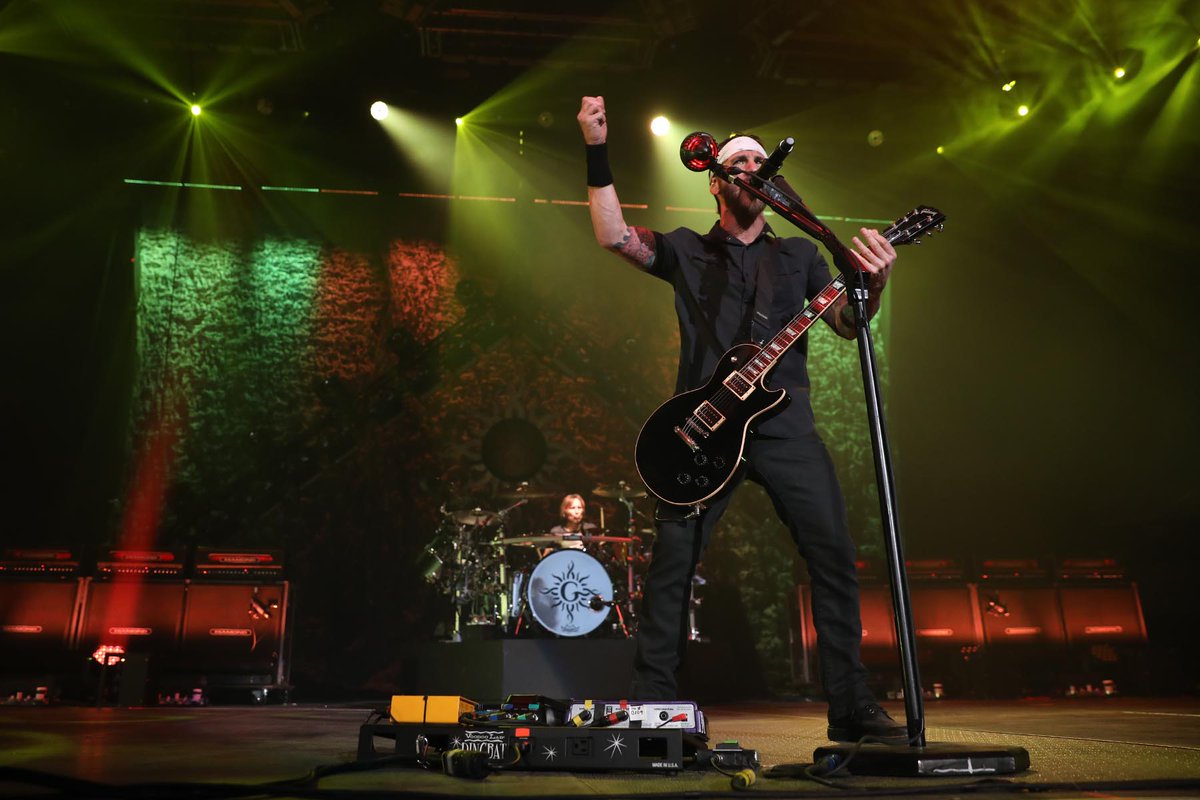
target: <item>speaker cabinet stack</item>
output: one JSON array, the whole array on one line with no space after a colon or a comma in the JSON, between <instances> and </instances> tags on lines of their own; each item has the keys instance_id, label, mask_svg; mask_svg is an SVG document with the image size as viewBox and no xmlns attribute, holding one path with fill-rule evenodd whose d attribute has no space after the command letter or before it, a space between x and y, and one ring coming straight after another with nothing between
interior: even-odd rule
<instances>
[{"instance_id":1,"label":"speaker cabinet stack","mask_svg":"<svg viewBox=\"0 0 1200 800\"><path fill-rule=\"evenodd\" d=\"M119 549L109 551L96 563L96 577L85 580L85 595L78 647L87 655L103 645L122 647L125 652L163 656L171 654L177 646L185 593L183 552Z\"/></svg>"},{"instance_id":2,"label":"speaker cabinet stack","mask_svg":"<svg viewBox=\"0 0 1200 800\"><path fill-rule=\"evenodd\" d=\"M913 621L923 688L935 698L946 696L961 697L971 694L975 668L983 638L982 625L975 600L975 585L966 582L965 570L960 560L942 558L906 560L911 596Z\"/></svg>"},{"instance_id":3,"label":"speaker cabinet stack","mask_svg":"<svg viewBox=\"0 0 1200 800\"><path fill-rule=\"evenodd\" d=\"M1111 693L1123 682L1133 682L1134 674L1126 665L1136 662L1147 636L1136 584L1126 580L1121 566L1111 559L1064 559L1052 568L1047 560L1032 558L981 559L971 581L961 562L953 559L912 560L906 563L923 689L936 697L943 691L949 696L983 695L994 696L1087 693ZM891 594L882 565L859 561L862 628L862 661L884 687L893 688L899 667ZM798 587L800 649L796 679L807 684L816 683L816 638L809 585Z\"/></svg>"},{"instance_id":4,"label":"speaker cabinet stack","mask_svg":"<svg viewBox=\"0 0 1200 800\"><path fill-rule=\"evenodd\" d=\"M1145 673L1145 645L1148 635L1136 583L1128 580L1121 565L1113 559L1093 558L1063 558L1055 565L1065 638L1067 646L1070 689L1077 693L1110 695L1121 692L1121 688L1148 679Z\"/></svg>"},{"instance_id":5,"label":"speaker cabinet stack","mask_svg":"<svg viewBox=\"0 0 1200 800\"><path fill-rule=\"evenodd\" d=\"M83 598L79 558L70 548L7 548L0 556L0 654L0 699L37 696L39 687L55 691L56 677L69 671L72 660L69 653L77 634Z\"/></svg>"},{"instance_id":6,"label":"speaker cabinet stack","mask_svg":"<svg viewBox=\"0 0 1200 800\"><path fill-rule=\"evenodd\" d=\"M176 677L184 682L191 675L212 688L248 688L254 690L256 699L264 699L262 692L289 690L291 586L283 577L284 563L280 552L201 548L197 550L182 620L178 656L171 661Z\"/></svg>"},{"instance_id":7,"label":"speaker cabinet stack","mask_svg":"<svg viewBox=\"0 0 1200 800\"><path fill-rule=\"evenodd\" d=\"M1063 679L1066 651L1057 587L1054 583L1050 569L1043 560L1035 558L992 558L980 560L977 587L980 614L983 621L986 656L982 678L989 694L1033 696L1038 695L1061 694L1068 684Z\"/></svg>"},{"instance_id":8,"label":"speaker cabinet stack","mask_svg":"<svg viewBox=\"0 0 1200 800\"><path fill-rule=\"evenodd\" d=\"M32 697L39 687L58 686L83 698L96 694L103 703L112 695L124 704L155 703L163 694L184 703L223 688L251 690L241 695L262 702L271 691L285 695L289 685L291 587L284 578L282 554L274 551L198 549L190 566L183 551L111 549L97 559L93 576L83 578L79 557L67 548L9 548L0 557L0 701Z\"/></svg>"}]
</instances>

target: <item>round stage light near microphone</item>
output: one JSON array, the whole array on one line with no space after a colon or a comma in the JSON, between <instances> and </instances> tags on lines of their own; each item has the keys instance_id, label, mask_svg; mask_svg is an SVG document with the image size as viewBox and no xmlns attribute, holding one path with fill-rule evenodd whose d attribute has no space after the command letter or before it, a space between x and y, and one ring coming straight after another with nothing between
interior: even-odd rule
<instances>
[{"instance_id":1,"label":"round stage light near microphone","mask_svg":"<svg viewBox=\"0 0 1200 800\"><path fill-rule=\"evenodd\" d=\"M664 116L659 115L653 118L650 124L650 131L656 136L663 136L669 133L670 129L670 121Z\"/></svg>"},{"instance_id":2,"label":"round stage light near microphone","mask_svg":"<svg viewBox=\"0 0 1200 800\"><path fill-rule=\"evenodd\" d=\"M685 137L680 146L680 157L685 167L694 172L700 172L709 169L715 159L717 148L716 142L712 135L705 132L698 131L692 133Z\"/></svg>"}]
</instances>

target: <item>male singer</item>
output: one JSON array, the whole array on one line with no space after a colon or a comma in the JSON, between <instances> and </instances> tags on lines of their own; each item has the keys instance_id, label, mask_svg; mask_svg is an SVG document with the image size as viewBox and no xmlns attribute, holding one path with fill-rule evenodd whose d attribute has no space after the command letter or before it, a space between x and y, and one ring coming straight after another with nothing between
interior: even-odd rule
<instances>
[{"instance_id":1,"label":"male singer","mask_svg":"<svg viewBox=\"0 0 1200 800\"><path fill-rule=\"evenodd\" d=\"M763 217L764 203L734 184L710 175L709 192L716 197L718 220L706 234L682 227L665 234L625 223L607 158L607 117L603 97L583 97L578 119L586 143L589 207L596 240L640 269L673 285L680 332L680 352L676 393L700 387L711 376L722 353L736 343L772 336L832 279L827 264L811 240L776 236ZM908 733L877 703L866 685L866 671L860 661L861 627L854 544L848 532L844 500L830 458L816 430L808 395L806 335L781 358L769 376L769 386L786 389L791 402L758 425L745 444L746 476L763 486L809 567L822 685L828 701L829 739L853 742L867 736L903 744ZM656 513L657 531L638 630L632 693L636 699L668 700L677 698L675 672L684 656L689 582L732 493L732 485L695 516L691 508L659 503ZM875 314L897 252L878 231L865 228L853 239L854 251L869 279L868 313ZM718 163L753 173L769 158L758 137L737 134L719 145ZM855 339L853 312L843 296L822 317L842 338ZM769 320L754 320L757 293L770 290Z\"/></svg>"}]
</instances>

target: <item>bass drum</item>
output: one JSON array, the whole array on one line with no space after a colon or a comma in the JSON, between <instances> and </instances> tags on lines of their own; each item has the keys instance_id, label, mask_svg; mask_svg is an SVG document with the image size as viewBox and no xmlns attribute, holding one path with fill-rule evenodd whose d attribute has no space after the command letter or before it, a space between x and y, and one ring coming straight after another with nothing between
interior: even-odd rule
<instances>
[{"instance_id":1,"label":"bass drum","mask_svg":"<svg viewBox=\"0 0 1200 800\"><path fill-rule=\"evenodd\" d=\"M550 554L541 560L529 576L526 591L528 606L535 620L548 631L561 636L574 637L586 635L601 625L609 615L611 607L605 604L594 610L591 605L593 597L610 604L613 599L613 585L611 579L599 561L582 550L564 549Z\"/></svg>"}]
</instances>

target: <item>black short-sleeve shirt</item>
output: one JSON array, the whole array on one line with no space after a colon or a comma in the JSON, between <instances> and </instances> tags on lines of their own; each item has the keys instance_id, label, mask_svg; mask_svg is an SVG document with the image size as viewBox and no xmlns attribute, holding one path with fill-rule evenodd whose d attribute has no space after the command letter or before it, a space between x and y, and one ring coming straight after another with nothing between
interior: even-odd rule
<instances>
[{"instance_id":1,"label":"black short-sleeve shirt","mask_svg":"<svg viewBox=\"0 0 1200 800\"><path fill-rule=\"evenodd\" d=\"M683 227L668 233L655 232L656 258L648 272L673 284L680 335L680 353L676 392L697 388L711 376L722 353L734 344L751 340L750 323L754 309L759 260L771 257L773 233L768 226L756 240L747 246L716 225L705 235ZM807 299L817 295L831 280L830 268L813 243L805 238L777 238L778 247L772 266L773 281L770 320L765 325L771 337L803 309ZM803 435L815 429L808 396L807 333L782 357L768 376L767 386L786 389L791 401L785 408L757 425L757 433L767 436L784 437ZM683 287L690 291L722 350L716 353L700 330L684 298Z\"/></svg>"}]
</instances>

